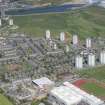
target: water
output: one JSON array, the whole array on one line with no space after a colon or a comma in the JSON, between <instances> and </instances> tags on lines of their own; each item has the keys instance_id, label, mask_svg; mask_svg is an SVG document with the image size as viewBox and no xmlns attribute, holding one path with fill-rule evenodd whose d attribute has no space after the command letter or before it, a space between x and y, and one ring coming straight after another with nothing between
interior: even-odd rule
<instances>
[{"instance_id":1,"label":"water","mask_svg":"<svg viewBox=\"0 0 105 105\"><path fill-rule=\"evenodd\" d=\"M66 5L55 6L43 7L31 8L27 8L15 10L6 11L6 14L9 15L22 15L33 14L38 13L36 14L41 13L45 13L58 12L62 12L67 11L73 8L80 7L84 6L82 5L84 4L68 4Z\"/></svg>"}]
</instances>

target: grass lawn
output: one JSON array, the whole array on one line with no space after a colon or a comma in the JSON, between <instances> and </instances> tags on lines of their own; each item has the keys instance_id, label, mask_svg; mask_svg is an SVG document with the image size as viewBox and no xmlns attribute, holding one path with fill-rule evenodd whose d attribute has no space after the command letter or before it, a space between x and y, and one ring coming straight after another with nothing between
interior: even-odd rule
<instances>
[{"instance_id":1,"label":"grass lawn","mask_svg":"<svg viewBox=\"0 0 105 105\"><path fill-rule=\"evenodd\" d=\"M38 105L42 102L40 101L35 101L33 100L31 104L32 105Z\"/></svg>"},{"instance_id":2,"label":"grass lawn","mask_svg":"<svg viewBox=\"0 0 105 105\"><path fill-rule=\"evenodd\" d=\"M13 105L6 97L1 94L0 95L0 105Z\"/></svg>"},{"instance_id":3,"label":"grass lawn","mask_svg":"<svg viewBox=\"0 0 105 105\"><path fill-rule=\"evenodd\" d=\"M90 93L97 96L105 96L105 88L102 87L92 82L93 83L88 82L84 84L81 86L81 87Z\"/></svg>"},{"instance_id":4,"label":"grass lawn","mask_svg":"<svg viewBox=\"0 0 105 105\"><path fill-rule=\"evenodd\" d=\"M70 11L60 14L42 14L38 15L22 16L13 17L16 25L20 26L20 27L17 31L25 32L26 33L30 35L37 36L37 37L45 35L45 30L50 29L52 33L52 36L58 36L61 31L68 32L68 36L75 33L79 35L82 39L87 37L88 36L92 36L90 37L96 36L100 36L104 37L105 35L105 9L97 7L93 6L95 7L91 7L80 10L76 10Z\"/></svg>"},{"instance_id":5,"label":"grass lawn","mask_svg":"<svg viewBox=\"0 0 105 105\"><path fill-rule=\"evenodd\" d=\"M100 81L105 82L105 66L101 67L93 68L89 69L85 69L78 72L77 72L81 77L94 78Z\"/></svg>"}]
</instances>

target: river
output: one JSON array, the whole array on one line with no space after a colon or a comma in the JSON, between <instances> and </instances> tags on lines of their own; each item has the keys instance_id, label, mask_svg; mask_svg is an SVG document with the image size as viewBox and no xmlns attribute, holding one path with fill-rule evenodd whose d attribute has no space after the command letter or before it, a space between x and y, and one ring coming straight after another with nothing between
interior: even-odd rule
<instances>
[{"instance_id":1,"label":"river","mask_svg":"<svg viewBox=\"0 0 105 105\"><path fill-rule=\"evenodd\" d=\"M74 8L79 8L85 5L83 4L64 4L66 5L55 6L41 7L30 8L16 9L6 11L6 14L9 15L14 15L18 16L23 15L36 14L49 13L59 12L63 12L68 11Z\"/></svg>"}]
</instances>

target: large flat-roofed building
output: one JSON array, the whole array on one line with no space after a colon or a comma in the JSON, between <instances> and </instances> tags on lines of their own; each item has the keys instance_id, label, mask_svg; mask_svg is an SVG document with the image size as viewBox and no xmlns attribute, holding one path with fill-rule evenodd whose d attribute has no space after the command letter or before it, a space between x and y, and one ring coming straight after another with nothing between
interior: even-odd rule
<instances>
[{"instance_id":1,"label":"large flat-roofed building","mask_svg":"<svg viewBox=\"0 0 105 105\"><path fill-rule=\"evenodd\" d=\"M86 92L75 86L74 85L69 83L70 82L65 82L64 85L68 87L76 93L82 96L83 97L82 101L83 100L90 105L105 105L104 101L102 101L102 100L98 98L93 95L89 94Z\"/></svg>"},{"instance_id":2,"label":"large flat-roofed building","mask_svg":"<svg viewBox=\"0 0 105 105\"><path fill-rule=\"evenodd\" d=\"M72 90L68 87L64 86L59 86L61 87L55 87L51 92L49 95L49 101L54 105L54 104L57 105L77 105L80 101L81 103L82 97L82 96L77 94Z\"/></svg>"},{"instance_id":3,"label":"large flat-roofed building","mask_svg":"<svg viewBox=\"0 0 105 105\"><path fill-rule=\"evenodd\" d=\"M49 95L49 102L53 105L105 105L104 101L103 101L98 98L94 96L89 94L82 90L72 84L68 83L70 82L65 82L63 86L57 87L56 87L52 90L51 91Z\"/></svg>"}]
</instances>

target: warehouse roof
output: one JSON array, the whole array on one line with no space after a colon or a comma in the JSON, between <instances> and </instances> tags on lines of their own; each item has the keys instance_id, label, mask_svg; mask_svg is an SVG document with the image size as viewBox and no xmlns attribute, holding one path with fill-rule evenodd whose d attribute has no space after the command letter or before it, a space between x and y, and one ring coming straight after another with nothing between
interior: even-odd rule
<instances>
[{"instance_id":1,"label":"warehouse roof","mask_svg":"<svg viewBox=\"0 0 105 105\"><path fill-rule=\"evenodd\" d=\"M71 84L68 82L64 82L64 85L59 87L55 87L51 92L51 95L55 97L55 99L59 100L65 104L68 105L72 105L81 103L83 101L89 104L90 105L105 105L104 101L103 101L96 97L90 94L89 94L86 92L77 87L72 84Z\"/></svg>"},{"instance_id":2,"label":"warehouse roof","mask_svg":"<svg viewBox=\"0 0 105 105\"><path fill-rule=\"evenodd\" d=\"M64 85L68 87L74 91L76 93L82 96L83 96L83 100L84 100L90 104L91 105L103 105L104 103L105 102L100 99L92 95L91 95L77 87L73 85L68 82L65 82Z\"/></svg>"},{"instance_id":3,"label":"warehouse roof","mask_svg":"<svg viewBox=\"0 0 105 105\"><path fill-rule=\"evenodd\" d=\"M79 103L82 99L82 96L77 94L71 89L69 87L63 86L59 86L61 87L55 87L51 92L51 94L57 97L58 99L59 97L59 101L60 100L68 105L71 105Z\"/></svg>"}]
</instances>

